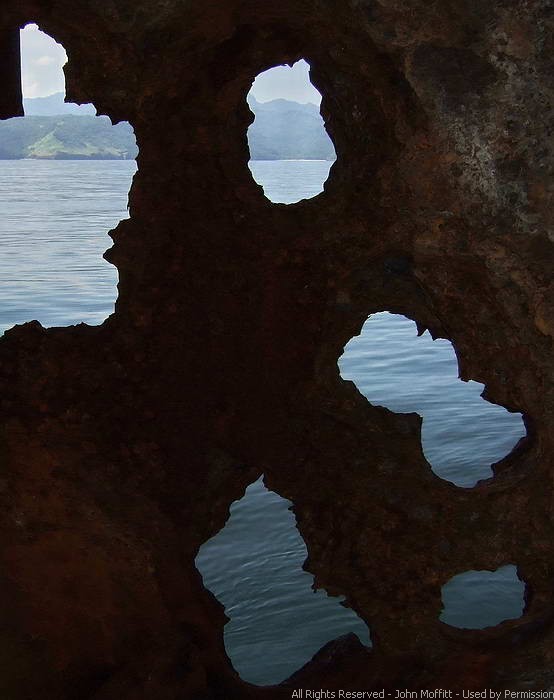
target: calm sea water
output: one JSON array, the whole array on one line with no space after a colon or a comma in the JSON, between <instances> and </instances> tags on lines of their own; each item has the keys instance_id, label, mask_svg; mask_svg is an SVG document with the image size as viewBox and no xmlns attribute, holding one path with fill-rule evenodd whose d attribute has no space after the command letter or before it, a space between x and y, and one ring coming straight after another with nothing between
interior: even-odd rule
<instances>
[{"instance_id":1,"label":"calm sea water","mask_svg":"<svg viewBox=\"0 0 554 700\"><path fill-rule=\"evenodd\" d=\"M300 200L313 197L321 192L323 184L328 177L333 162L320 160L283 160L281 161L250 161L249 166L254 178L264 189L265 195L274 202L291 204Z\"/></svg>"},{"instance_id":2,"label":"calm sea water","mask_svg":"<svg viewBox=\"0 0 554 700\"><path fill-rule=\"evenodd\" d=\"M127 195L136 166L133 162L111 161L0 161L0 330L35 318L46 326L101 322L114 310L117 270L102 259L102 253L112 244L106 232L127 216ZM261 479L249 487L243 499L233 504L227 527L202 547L196 561L206 584L224 605L231 620L225 628L225 644L234 666L246 680L259 684L277 683L305 663L322 644L348 631L356 632L364 644L370 644L370 632L354 613L321 591L312 592L312 576L300 569L307 553L287 501L266 490ZM432 341L427 334L417 339L414 324L403 317L380 313L368 319L360 335L349 342L339 362L342 377L352 380L368 399L397 411L416 411L423 415L423 448L435 474L465 488L490 475L490 464L507 454L524 432L520 416L485 402L479 396L481 385L458 381L455 354L447 341ZM462 572L443 588L444 622L463 627L482 627L521 615L522 587L512 562L495 572ZM255 178L263 184L266 196L275 201L288 203L318 194L332 164L325 161L260 161L249 164Z\"/></svg>"},{"instance_id":3,"label":"calm sea water","mask_svg":"<svg viewBox=\"0 0 554 700\"><path fill-rule=\"evenodd\" d=\"M422 440L424 453L435 474L462 487L474 486L478 481L492 476L491 464L506 456L526 433L521 415L507 412L504 408L488 402L480 397L485 385L472 381L464 382L458 379L458 364L452 344L443 339L433 341L428 331L418 338L415 323L400 315L381 313L368 318L360 334L348 343L339 362L341 376L354 382L359 390L371 403L384 406L396 412L417 412L423 417Z\"/></svg>"},{"instance_id":4,"label":"calm sea water","mask_svg":"<svg viewBox=\"0 0 554 700\"><path fill-rule=\"evenodd\" d=\"M113 312L118 278L116 268L102 259L102 253L113 244L107 233L123 218L127 218L127 196L136 165L134 161L0 161L0 301L0 328L2 332L15 324L37 319L45 326L67 325L83 322L98 324Z\"/></svg>"}]
</instances>

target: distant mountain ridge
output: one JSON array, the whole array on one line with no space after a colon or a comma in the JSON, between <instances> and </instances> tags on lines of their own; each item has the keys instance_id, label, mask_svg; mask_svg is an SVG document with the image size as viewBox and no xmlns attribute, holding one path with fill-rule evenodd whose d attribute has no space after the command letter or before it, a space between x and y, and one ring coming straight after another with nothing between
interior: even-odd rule
<instances>
[{"instance_id":1,"label":"distant mountain ridge","mask_svg":"<svg viewBox=\"0 0 554 700\"><path fill-rule=\"evenodd\" d=\"M63 116L29 116L0 121L0 160L17 160L26 158L63 160L64 159L79 159L112 160L135 159L138 153L135 136L131 125L125 122L113 125L107 116L82 116L70 114Z\"/></svg>"},{"instance_id":2,"label":"distant mountain ridge","mask_svg":"<svg viewBox=\"0 0 554 700\"><path fill-rule=\"evenodd\" d=\"M93 104L86 104L80 105L73 103L66 103L64 100L64 93L59 92L45 97L31 98L24 98L23 102L25 115L28 116L59 116L72 114L84 116L91 115L96 115L96 110Z\"/></svg>"},{"instance_id":3,"label":"distant mountain ridge","mask_svg":"<svg viewBox=\"0 0 554 700\"><path fill-rule=\"evenodd\" d=\"M92 104L80 105L64 102L63 92L43 98L24 99L24 104L26 116L0 121L0 160L25 159L134 159L139 154L132 126L125 122L113 125L107 116L95 116L96 110ZM336 156L333 145L326 131L318 107L311 103L303 104L281 99L260 103L250 96L247 101L257 117L247 132L252 160L314 159L334 160Z\"/></svg>"},{"instance_id":4,"label":"distant mountain ridge","mask_svg":"<svg viewBox=\"0 0 554 700\"><path fill-rule=\"evenodd\" d=\"M304 104L281 99L260 103L253 96L249 96L248 103L256 117L248 132L250 152L253 160L317 159L322 160L335 160L336 156L333 144L326 131L318 106L311 103Z\"/></svg>"}]
</instances>

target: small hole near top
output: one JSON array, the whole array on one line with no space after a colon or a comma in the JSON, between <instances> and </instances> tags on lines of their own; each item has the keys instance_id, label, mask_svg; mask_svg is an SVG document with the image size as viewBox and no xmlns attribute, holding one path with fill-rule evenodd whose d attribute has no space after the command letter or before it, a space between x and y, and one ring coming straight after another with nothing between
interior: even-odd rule
<instances>
[{"instance_id":1,"label":"small hole near top","mask_svg":"<svg viewBox=\"0 0 554 700\"><path fill-rule=\"evenodd\" d=\"M247 132L251 158L249 166L255 181L263 187L265 196L272 202L289 204L313 197L322 192L332 164L336 158L335 148L326 130L320 111L321 95L311 83L309 77L309 64L303 59L291 66L278 66L265 71L257 76L247 97L249 106L256 118Z\"/></svg>"}]
</instances>

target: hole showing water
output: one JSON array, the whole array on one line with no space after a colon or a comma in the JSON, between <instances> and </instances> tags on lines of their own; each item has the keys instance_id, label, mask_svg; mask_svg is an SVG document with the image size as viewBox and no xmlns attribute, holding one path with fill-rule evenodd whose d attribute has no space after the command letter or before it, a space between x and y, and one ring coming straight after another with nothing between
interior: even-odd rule
<instances>
[{"instance_id":1,"label":"hole showing water","mask_svg":"<svg viewBox=\"0 0 554 700\"><path fill-rule=\"evenodd\" d=\"M93 105L64 104L65 84L62 68L67 59L65 49L33 24L21 30L22 83L26 116L0 121L0 275L2 281L0 302L0 333L17 323L38 319L44 326L64 326L82 322L98 325L113 313L117 290L117 270L102 258L104 252L113 243L106 233L127 216L128 193L136 167L137 146L132 127L126 123L112 125L108 116L97 117Z\"/></svg>"},{"instance_id":2,"label":"hole showing water","mask_svg":"<svg viewBox=\"0 0 554 700\"><path fill-rule=\"evenodd\" d=\"M323 191L323 184L327 180L330 168L336 157L334 146L327 132L319 109L321 95L310 82L308 62L301 60L291 66L279 66L263 72L256 78L246 100L256 118L247 131L251 158L249 166L255 181L263 187L266 197L272 202L288 204L313 197Z\"/></svg>"},{"instance_id":3,"label":"hole showing water","mask_svg":"<svg viewBox=\"0 0 554 700\"><path fill-rule=\"evenodd\" d=\"M306 547L297 529L294 516L290 509L291 503L265 488L261 478L247 488L244 497L231 506L229 519L223 529L200 548L195 562L206 586L225 607L229 620L224 633L226 650L235 668L244 680L259 685L275 684L282 681L307 662L326 642L349 632L356 633L363 644L370 646L369 630L353 611L340 604L341 599L327 596L324 591L312 591L313 577L301 568L307 554Z\"/></svg>"},{"instance_id":4,"label":"hole showing water","mask_svg":"<svg viewBox=\"0 0 554 700\"><path fill-rule=\"evenodd\" d=\"M423 451L435 474L461 487L473 487L478 481L492 476L490 465L505 457L526 433L521 413L511 413L499 406L488 402L480 397L484 385L473 381L465 382L459 380L457 360L451 342L440 339L433 341L428 331L418 338L415 323L403 316L386 312L371 315L365 323L359 335L348 342L338 363L342 378L353 381L359 390L372 404L384 406L395 412L416 412L423 417L422 436Z\"/></svg>"},{"instance_id":5,"label":"hole showing water","mask_svg":"<svg viewBox=\"0 0 554 700\"><path fill-rule=\"evenodd\" d=\"M517 568L513 565L506 565L494 571L468 571L453 577L442 588L443 611L440 616L440 621L455 627L469 629L480 629L497 625L506 620L513 620L522 616L525 605L525 584L517 577Z\"/></svg>"}]
</instances>

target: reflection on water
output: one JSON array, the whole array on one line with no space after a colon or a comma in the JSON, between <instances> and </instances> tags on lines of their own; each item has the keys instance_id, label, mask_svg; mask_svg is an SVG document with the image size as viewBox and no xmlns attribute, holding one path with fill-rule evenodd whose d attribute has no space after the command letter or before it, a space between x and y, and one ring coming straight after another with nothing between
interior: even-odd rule
<instances>
[{"instance_id":1,"label":"reflection on water","mask_svg":"<svg viewBox=\"0 0 554 700\"><path fill-rule=\"evenodd\" d=\"M246 489L245 497L231 505L231 515L224 529L200 549L196 562L205 584L225 606L226 612L231 619L225 628L225 644L234 666L244 680L261 685L281 682L309 660L325 643L347 632L355 632L363 644L370 645L368 628L353 611L340 605L341 598L330 598L322 591L312 591L313 576L301 570L307 555L306 547L297 529L293 513L289 509L291 503L265 488L261 478Z\"/></svg>"},{"instance_id":2,"label":"reflection on water","mask_svg":"<svg viewBox=\"0 0 554 700\"><path fill-rule=\"evenodd\" d=\"M117 270L103 259L102 254L113 244L107 233L123 218L127 218L127 198L136 165L134 161L25 161L0 161L0 300L0 332L18 323L37 319L45 326L61 326L84 322L98 325L113 311L117 292Z\"/></svg>"},{"instance_id":3,"label":"reflection on water","mask_svg":"<svg viewBox=\"0 0 554 700\"><path fill-rule=\"evenodd\" d=\"M263 186L266 197L276 203L282 203L289 204L313 197L323 191L323 184L327 180L332 161L289 160L277 161L255 161L251 160L248 165L257 183Z\"/></svg>"},{"instance_id":4,"label":"reflection on water","mask_svg":"<svg viewBox=\"0 0 554 700\"><path fill-rule=\"evenodd\" d=\"M480 397L484 385L473 381L463 382L458 378L458 367L454 349L449 341L439 339L433 341L428 331L418 338L415 323L400 315L382 313L372 315L365 323L359 336L354 337L345 347L344 353L339 361L341 376L354 382L361 393L373 404L385 406L394 412L417 412L423 417L422 442L425 455L437 475L458 485L467 487L475 485L478 480L492 477L491 464L505 457L526 433L521 414L508 412L504 408L488 402Z\"/></svg>"},{"instance_id":5,"label":"reflection on water","mask_svg":"<svg viewBox=\"0 0 554 700\"><path fill-rule=\"evenodd\" d=\"M523 614L525 585L517 576L517 568L513 565L508 565L493 571L469 571L455 576L443 586L442 595L444 609L440 617L441 621L455 627L471 629L480 629L498 624L506 620L519 618Z\"/></svg>"}]
</instances>

